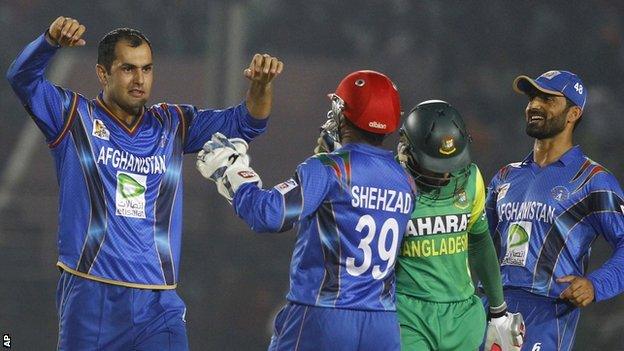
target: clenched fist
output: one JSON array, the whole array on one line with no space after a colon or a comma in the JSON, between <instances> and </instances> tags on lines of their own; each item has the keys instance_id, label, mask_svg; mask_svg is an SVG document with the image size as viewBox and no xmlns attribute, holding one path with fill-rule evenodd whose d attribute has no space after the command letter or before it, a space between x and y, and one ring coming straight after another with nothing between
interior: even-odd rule
<instances>
[{"instance_id":1,"label":"clenched fist","mask_svg":"<svg viewBox=\"0 0 624 351\"><path fill-rule=\"evenodd\" d=\"M68 17L60 16L50 25L46 37L49 43L53 45L58 45L62 47L84 46L86 43L82 36L86 30L85 26L80 24L77 20Z\"/></svg>"},{"instance_id":2,"label":"clenched fist","mask_svg":"<svg viewBox=\"0 0 624 351\"><path fill-rule=\"evenodd\" d=\"M267 54L255 54L250 63L249 67L244 70L244 75L253 82L264 84L268 84L278 75L283 71L283 62L278 59Z\"/></svg>"}]
</instances>

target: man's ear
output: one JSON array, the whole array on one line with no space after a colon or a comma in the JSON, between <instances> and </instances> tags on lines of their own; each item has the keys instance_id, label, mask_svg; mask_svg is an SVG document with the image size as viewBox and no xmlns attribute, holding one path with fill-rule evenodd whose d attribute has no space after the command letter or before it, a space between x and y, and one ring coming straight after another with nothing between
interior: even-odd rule
<instances>
[{"instance_id":1,"label":"man's ear","mask_svg":"<svg viewBox=\"0 0 624 351\"><path fill-rule=\"evenodd\" d=\"M102 86L106 86L107 84L107 76L108 74L106 69L103 65L99 64L96 64L96 74L100 83Z\"/></svg>"},{"instance_id":2,"label":"man's ear","mask_svg":"<svg viewBox=\"0 0 624 351\"><path fill-rule=\"evenodd\" d=\"M568 112L567 117L567 121L571 123L577 123L577 121L581 118L582 114L582 111L580 107L576 106L572 106Z\"/></svg>"}]
</instances>

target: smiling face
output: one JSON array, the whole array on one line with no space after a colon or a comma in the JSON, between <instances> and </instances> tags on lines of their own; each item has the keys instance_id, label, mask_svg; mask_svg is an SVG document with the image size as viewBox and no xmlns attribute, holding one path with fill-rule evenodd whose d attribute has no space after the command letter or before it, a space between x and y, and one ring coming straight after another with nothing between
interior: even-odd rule
<instances>
[{"instance_id":1,"label":"smiling face","mask_svg":"<svg viewBox=\"0 0 624 351\"><path fill-rule=\"evenodd\" d=\"M528 94L529 101L525 110L526 126L526 133L530 136L537 139L546 139L551 138L561 133L566 127L568 120L568 115L573 105L569 104L565 97L548 94L536 90Z\"/></svg>"},{"instance_id":2,"label":"smiling face","mask_svg":"<svg viewBox=\"0 0 624 351\"><path fill-rule=\"evenodd\" d=\"M108 100L115 104L124 111L130 114L134 115L138 114L147 101L150 95L153 78L152 71L153 66L152 59L152 53L150 47L146 42L142 42L140 46L132 47L128 41L121 40L115 44L115 57L109 71L102 65L98 64L97 69L98 77L103 87L104 93Z\"/></svg>"}]
</instances>

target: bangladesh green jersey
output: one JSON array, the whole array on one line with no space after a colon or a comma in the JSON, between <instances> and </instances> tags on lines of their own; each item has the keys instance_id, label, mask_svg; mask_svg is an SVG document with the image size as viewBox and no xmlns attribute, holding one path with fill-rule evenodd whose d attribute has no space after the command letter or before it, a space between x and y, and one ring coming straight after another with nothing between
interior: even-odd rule
<instances>
[{"instance_id":1,"label":"bangladesh green jersey","mask_svg":"<svg viewBox=\"0 0 624 351\"><path fill-rule=\"evenodd\" d=\"M487 235L488 227L484 214L485 192L483 180L479 170L475 164L471 164L469 178L460 189L453 183L439 189L437 196L420 195L415 199L416 203L400 249L396 272L397 280L397 292L427 301L440 302L462 301L473 295L475 291L470 274L468 262L468 235Z\"/></svg>"}]
</instances>

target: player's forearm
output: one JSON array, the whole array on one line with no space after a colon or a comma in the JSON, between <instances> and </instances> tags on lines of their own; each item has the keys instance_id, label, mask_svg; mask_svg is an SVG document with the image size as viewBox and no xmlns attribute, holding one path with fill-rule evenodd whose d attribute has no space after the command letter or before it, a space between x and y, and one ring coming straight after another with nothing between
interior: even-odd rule
<instances>
[{"instance_id":1,"label":"player's forearm","mask_svg":"<svg viewBox=\"0 0 624 351\"><path fill-rule=\"evenodd\" d=\"M611 258L604 263L600 268L590 273L587 277L593 284L595 296L595 301L602 301L613 297L623 292L624 292L624 243L616 248Z\"/></svg>"},{"instance_id":2,"label":"player's forearm","mask_svg":"<svg viewBox=\"0 0 624 351\"><path fill-rule=\"evenodd\" d=\"M275 190L265 190L261 189L254 183L241 185L234 195L233 204L235 211L249 226L253 230L260 233L269 232L277 232L281 231L283 222L283 212L282 199Z\"/></svg>"},{"instance_id":3,"label":"player's forearm","mask_svg":"<svg viewBox=\"0 0 624 351\"><path fill-rule=\"evenodd\" d=\"M7 72L7 79L15 92L24 103L28 103L29 99L34 93L39 83L45 80L45 70L58 47L51 45L42 35L26 46L24 49L12 63Z\"/></svg>"},{"instance_id":4,"label":"player's forearm","mask_svg":"<svg viewBox=\"0 0 624 351\"><path fill-rule=\"evenodd\" d=\"M246 101L247 108L251 116L257 119L266 119L270 115L272 107L273 88L271 83L265 84L254 81L252 81L247 92Z\"/></svg>"},{"instance_id":5,"label":"player's forearm","mask_svg":"<svg viewBox=\"0 0 624 351\"><path fill-rule=\"evenodd\" d=\"M491 237L487 232L479 234L469 234L469 260L470 264L473 268L482 284L489 301L490 306L499 306L503 304L504 299L499 264Z\"/></svg>"}]
</instances>

